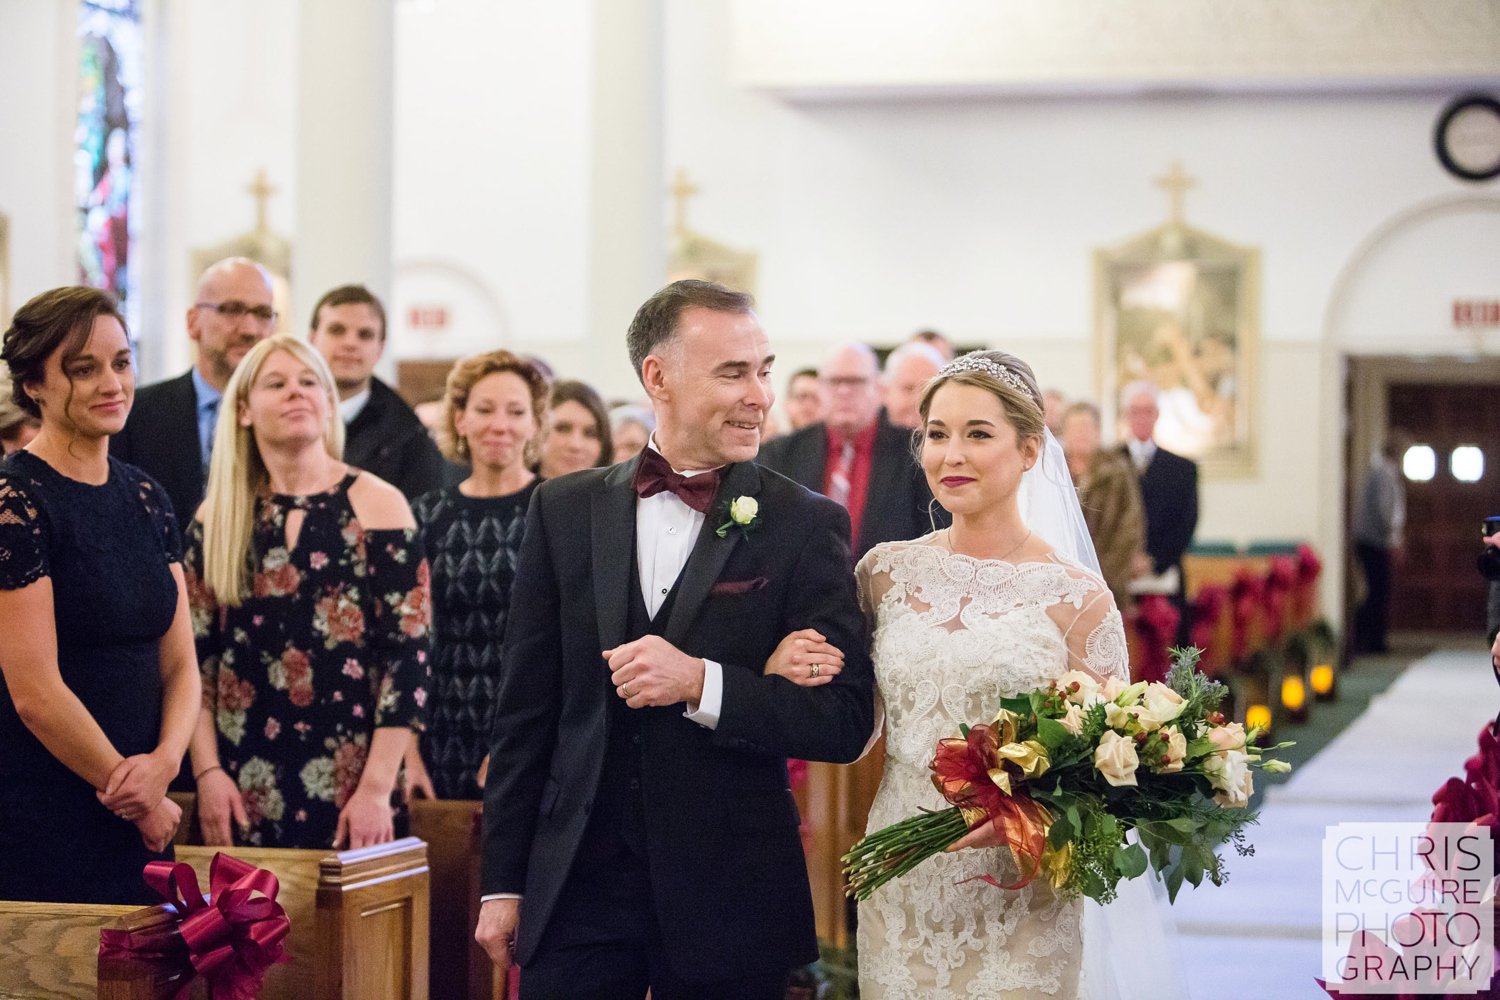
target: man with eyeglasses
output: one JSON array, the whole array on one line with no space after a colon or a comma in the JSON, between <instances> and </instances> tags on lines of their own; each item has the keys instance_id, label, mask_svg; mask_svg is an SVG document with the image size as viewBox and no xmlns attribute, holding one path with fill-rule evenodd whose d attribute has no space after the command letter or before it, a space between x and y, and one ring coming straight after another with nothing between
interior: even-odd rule
<instances>
[{"instance_id":1,"label":"man with eyeglasses","mask_svg":"<svg viewBox=\"0 0 1500 1000\"><path fill-rule=\"evenodd\" d=\"M340 411L346 425L344 460L393 484L410 500L444 486L447 466L437 448L411 407L391 387L373 375L386 343L386 316L380 300L362 285L344 285L325 293L314 307L308 340L328 362L340 395Z\"/></svg>"},{"instance_id":2,"label":"man with eyeglasses","mask_svg":"<svg viewBox=\"0 0 1500 1000\"><path fill-rule=\"evenodd\" d=\"M873 349L857 341L832 348L818 369L826 400L824 420L762 445L758 462L845 506L850 515L855 560L881 541L914 539L946 523L946 512L932 504L932 496L911 449L911 431L892 425L881 406L880 367Z\"/></svg>"},{"instance_id":3,"label":"man with eyeglasses","mask_svg":"<svg viewBox=\"0 0 1500 1000\"><path fill-rule=\"evenodd\" d=\"M186 529L203 497L220 401L230 376L251 347L274 331L276 317L271 276L259 263L246 258L228 258L211 265L199 278L194 299L185 316L189 338L197 344L197 360L188 373L139 389L124 429L110 439L111 454L144 470L164 487L171 501L180 528Z\"/></svg>"}]
</instances>

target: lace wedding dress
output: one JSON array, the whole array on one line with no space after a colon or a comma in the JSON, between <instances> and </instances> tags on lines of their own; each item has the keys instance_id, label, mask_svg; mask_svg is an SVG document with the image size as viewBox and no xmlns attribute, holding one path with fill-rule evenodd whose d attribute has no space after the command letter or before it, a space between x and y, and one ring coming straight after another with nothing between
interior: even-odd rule
<instances>
[{"instance_id":1,"label":"lace wedding dress","mask_svg":"<svg viewBox=\"0 0 1500 1000\"><path fill-rule=\"evenodd\" d=\"M887 741L884 774L866 826L869 833L927 809L948 807L931 782L929 765L938 740L958 734L959 724L990 721L1000 698L1040 687L1069 668L1128 679L1128 661L1122 619L1100 577L1055 555L1040 561L979 560L949 551L942 532L915 541L881 544L867 553L856 569L861 598L874 625L874 666L884 710ZM1017 880L1016 865L1007 849L944 853L881 888L858 908L859 987L863 1000L1007 1000L1078 997L1081 993L1083 902L1058 900L1043 878L1013 892L968 879L989 873L1005 884Z\"/></svg>"}]
</instances>

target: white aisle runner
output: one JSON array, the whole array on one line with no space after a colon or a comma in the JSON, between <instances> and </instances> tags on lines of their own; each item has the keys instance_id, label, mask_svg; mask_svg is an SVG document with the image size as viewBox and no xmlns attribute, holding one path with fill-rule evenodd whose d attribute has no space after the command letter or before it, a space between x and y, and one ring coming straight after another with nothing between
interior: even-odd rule
<instances>
[{"instance_id":1,"label":"white aisle runner","mask_svg":"<svg viewBox=\"0 0 1500 1000\"><path fill-rule=\"evenodd\" d=\"M1321 853L1325 827L1345 821L1425 821L1431 811L1431 795L1450 776L1461 775L1463 762L1475 752L1478 729L1500 709L1500 697L1483 651L1438 651L1415 662L1347 728L1284 784L1268 789L1258 824L1247 830L1257 852L1250 858L1230 857L1230 880L1223 886L1184 887L1173 910L1193 1000L1316 1000L1327 997L1313 980L1320 975Z\"/></svg>"}]
</instances>

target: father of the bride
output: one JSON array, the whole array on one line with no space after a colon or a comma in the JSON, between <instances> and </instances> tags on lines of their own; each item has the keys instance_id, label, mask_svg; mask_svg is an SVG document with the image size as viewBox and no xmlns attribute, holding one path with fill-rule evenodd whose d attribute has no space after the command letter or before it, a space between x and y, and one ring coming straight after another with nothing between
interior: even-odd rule
<instances>
[{"instance_id":1,"label":"father of the bride","mask_svg":"<svg viewBox=\"0 0 1500 1000\"><path fill-rule=\"evenodd\" d=\"M670 1000L781 1000L790 969L817 959L810 893L785 758L848 762L860 753L872 729L872 681L866 638L849 568L849 519L842 507L754 463L763 421L773 401L770 348L748 296L708 282L679 280L641 305L627 334L630 357L657 415L652 445L636 460L543 483L531 503L512 599L485 791L482 904L476 937L497 964L520 963L523 1000L603 998ZM832 680L803 688L761 671L774 652ZM845 654L842 665L817 642L812 655L782 637L813 627Z\"/></svg>"}]
</instances>

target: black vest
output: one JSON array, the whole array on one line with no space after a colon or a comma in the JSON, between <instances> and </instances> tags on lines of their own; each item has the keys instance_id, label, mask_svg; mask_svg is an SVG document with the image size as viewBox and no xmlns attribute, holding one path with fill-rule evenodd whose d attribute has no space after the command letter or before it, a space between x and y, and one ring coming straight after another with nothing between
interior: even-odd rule
<instances>
[{"instance_id":1,"label":"black vest","mask_svg":"<svg viewBox=\"0 0 1500 1000\"><path fill-rule=\"evenodd\" d=\"M613 688L608 694L607 731L604 765L580 852L596 852L596 858L617 856L623 851L643 861L646 857L644 806L641 780L644 718L647 712L680 712L677 706L631 709ZM632 554L630 574L628 614L624 642L630 642L647 635L660 635L670 617L678 592L681 573L666 596L654 619L650 617L640 590L637 558ZM608 670L601 660L601 669Z\"/></svg>"}]
</instances>

